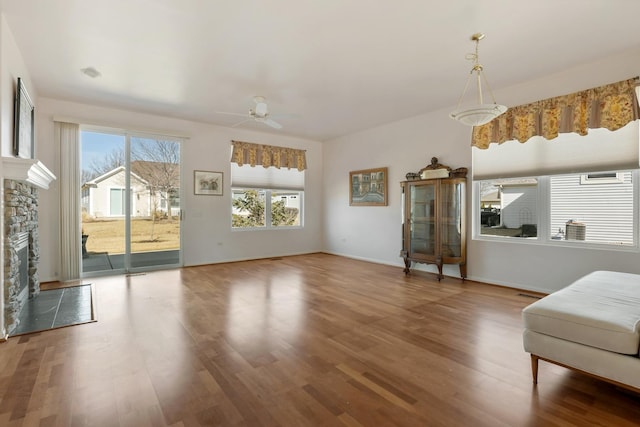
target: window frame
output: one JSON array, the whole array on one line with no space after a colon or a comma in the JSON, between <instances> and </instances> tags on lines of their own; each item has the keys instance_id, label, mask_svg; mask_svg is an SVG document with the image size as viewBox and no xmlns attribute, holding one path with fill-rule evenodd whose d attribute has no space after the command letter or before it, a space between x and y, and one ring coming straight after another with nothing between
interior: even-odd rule
<instances>
[{"instance_id":1,"label":"window frame","mask_svg":"<svg viewBox=\"0 0 640 427\"><path fill-rule=\"evenodd\" d=\"M583 185L614 184L619 183L623 183L623 178L620 172L600 172L598 173L591 173L581 174L580 179L580 184ZM592 177L589 175L598 175L613 174L615 173L615 177Z\"/></svg>"},{"instance_id":2,"label":"window frame","mask_svg":"<svg viewBox=\"0 0 640 427\"><path fill-rule=\"evenodd\" d=\"M543 245L557 247L581 248L631 252L640 252L639 239L640 231L639 214L640 168L622 171L616 171L616 179L610 178L608 183L617 183L621 172L631 171L633 187L632 193L633 215L633 243L628 245L602 242L571 240L560 240L552 239L550 227L551 217L551 175L527 177L538 179L537 188L536 203L539 208L537 212L537 236L524 238L499 236L481 234L481 182L494 180L472 180L472 203L471 212L472 240L491 242L500 242L520 244ZM607 173L606 171L592 172L590 174ZM588 175L584 173L581 177L582 184L582 177ZM589 185L597 184L592 181ZM599 183L606 183L600 179Z\"/></svg>"},{"instance_id":3,"label":"window frame","mask_svg":"<svg viewBox=\"0 0 640 427\"><path fill-rule=\"evenodd\" d=\"M298 189L293 190L289 189L273 188L234 187L231 187L231 202L230 206L231 212L231 220L230 227L232 232L239 231L253 231L276 230L287 230L304 229L304 190ZM233 227L233 196L236 191L246 191L248 190L265 191L265 226L245 227ZM300 201L299 214L299 225L279 225L275 226L271 224L272 216L272 205L273 193L277 193L282 192L296 193Z\"/></svg>"}]
</instances>

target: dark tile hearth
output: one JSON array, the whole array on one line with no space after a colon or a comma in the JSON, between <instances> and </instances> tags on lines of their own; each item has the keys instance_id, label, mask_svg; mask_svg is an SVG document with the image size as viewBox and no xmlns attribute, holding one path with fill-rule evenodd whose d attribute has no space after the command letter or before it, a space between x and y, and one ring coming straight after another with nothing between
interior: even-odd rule
<instances>
[{"instance_id":1,"label":"dark tile hearth","mask_svg":"<svg viewBox=\"0 0 640 427\"><path fill-rule=\"evenodd\" d=\"M42 291L36 298L30 299L26 302L19 316L20 321L18 326L11 335L17 335L90 322L95 320L92 308L92 285L81 285L72 287Z\"/></svg>"}]
</instances>

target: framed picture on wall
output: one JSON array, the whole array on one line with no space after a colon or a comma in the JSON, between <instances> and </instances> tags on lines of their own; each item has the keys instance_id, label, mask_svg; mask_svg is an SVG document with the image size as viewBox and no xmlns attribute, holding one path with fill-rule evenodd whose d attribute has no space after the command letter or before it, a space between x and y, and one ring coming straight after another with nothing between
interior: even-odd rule
<instances>
[{"instance_id":1,"label":"framed picture on wall","mask_svg":"<svg viewBox=\"0 0 640 427\"><path fill-rule=\"evenodd\" d=\"M387 206L387 176L388 172L386 167L381 168L353 171L349 173L349 191L350 197L349 201L351 206Z\"/></svg>"},{"instance_id":2,"label":"framed picture on wall","mask_svg":"<svg viewBox=\"0 0 640 427\"><path fill-rule=\"evenodd\" d=\"M223 173L221 172L194 170L194 195L212 195L223 196Z\"/></svg>"},{"instance_id":3,"label":"framed picture on wall","mask_svg":"<svg viewBox=\"0 0 640 427\"><path fill-rule=\"evenodd\" d=\"M18 77L17 82L14 113L14 131L13 152L16 157L31 159L34 155L34 106L27 92L22 79Z\"/></svg>"}]
</instances>

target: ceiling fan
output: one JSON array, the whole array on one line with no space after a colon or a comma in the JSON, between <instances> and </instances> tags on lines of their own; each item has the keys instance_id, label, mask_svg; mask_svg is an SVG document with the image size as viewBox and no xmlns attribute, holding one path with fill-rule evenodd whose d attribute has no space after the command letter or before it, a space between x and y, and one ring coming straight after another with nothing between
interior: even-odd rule
<instances>
[{"instance_id":1,"label":"ceiling fan","mask_svg":"<svg viewBox=\"0 0 640 427\"><path fill-rule=\"evenodd\" d=\"M253 100L255 103L255 107L249 109L249 113L247 114L227 112L217 112L218 114L222 114L245 117L245 119L233 125L232 128L248 121L253 120L257 122L266 124L266 125L276 129L281 129L282 125L271 118L265 98L262 96L254 96Z\"/></svg>"}]
</instances>

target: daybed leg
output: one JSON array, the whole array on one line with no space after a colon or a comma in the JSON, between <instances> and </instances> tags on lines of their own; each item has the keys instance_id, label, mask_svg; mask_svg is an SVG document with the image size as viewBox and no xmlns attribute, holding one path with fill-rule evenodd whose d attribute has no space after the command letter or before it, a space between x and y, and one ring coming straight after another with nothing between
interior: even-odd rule
<instances>
[{"instance_id":1,"label":"daybed leg","mask_svg":"<svg viewBox=\"0 0 640 427\"><path fill-rule=\"evenodd\" d=\"M538 363L539 357L533 354L531 354L531 364L532 370L533 384L535 385L537 384L538 372Z\"/></svg>"}]
</instances>

